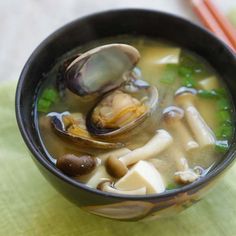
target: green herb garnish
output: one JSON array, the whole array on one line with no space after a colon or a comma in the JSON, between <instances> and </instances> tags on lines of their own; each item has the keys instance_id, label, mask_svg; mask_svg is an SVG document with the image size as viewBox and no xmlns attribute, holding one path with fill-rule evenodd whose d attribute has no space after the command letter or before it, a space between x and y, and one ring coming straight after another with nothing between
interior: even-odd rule
<instances>
[{"instance_id":1,"label":"green herb garnish","mask_svg":"<svg viewBox=\"0 0 236 236\"><path fill-rule=\"evenodd\" d=\"M217 152L221 152L224 153L229 149L229 145L227 140L219 140L217 141L216 142L215 149Z\"/></svg>"},{"instance_id":2,"label":"green herb garnish","mask_svg":"<svg viewBox=\"0 0 236 236\"><path fill-rule=\"evenodd\" d=\"M57 91L56 90L52 88L47 88L49 89L45 89L41 95L38 101L37 108L39 112L43 112L47 113L52 105L59 99L59 95Z\"/></svg>"}]
</instances>

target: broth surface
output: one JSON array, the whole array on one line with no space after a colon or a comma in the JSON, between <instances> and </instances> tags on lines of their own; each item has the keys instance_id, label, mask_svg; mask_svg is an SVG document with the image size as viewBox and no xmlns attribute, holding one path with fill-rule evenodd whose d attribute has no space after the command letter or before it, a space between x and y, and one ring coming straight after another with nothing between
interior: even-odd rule
<instances>
[{"instance_id":1,"label":"broth surface","mask_svg":"<svg viewBox=\"0 0 236 236\"><path fill-rule=\"evenodd\" d=\"M137 65L137 73L142 73L142 76L148 83L157 87L159 94L159 104L155 113L139 126L135 130L134 134L131 132L127 137L122 137L120 141L124 143L126 148L133 150L144 145L152 138L157 129L165 129L170 133L174 140L172 147L166 149L155 157L147 161L153 164L160 173L164 180L167 190L179 187L174 181L174 173L179 170L173 157L173 147L181 147L181 134L173 130L168 128L163 117L163 110L167 107L176 105L174 98L176 90L182 87L192 87L201 92L196 95L195 106L208 126L213 132L217 140L224 141L223 144L230 142L233 132L232 119L231 115L232 111L232 105L226 89L220 78L207 62L202 58L188 51L170 43L141 37L122 36L119 37L96 41L75 49L60 58L52 69L45 77L40 88L38 98L38 107L44 91L48 89L55 89L57 92L60 74L58 72L63 61L68 58L76 52L82 53L92 48L109 43L124 43L129 44L138 49L141 55L140 61ZM85 183L90 182L89 186L96 188L96 181L91 184L91 179L99 168L104 170L104 164L107 157L106 153L112 150L103 150L78 146L65 138L60 137L54 132L50 122L50 118L45 115L51 112L60 112L81 113L86 115L94 105L94 100L81 98L71 92L67 89L60 91L57 99L53 103L46 111L40 111L35 114L38 120L38 127L42 141L52 161L57 159L64 155L69 153L78 156L88 154L97 158L97 167L91 174L74 177L78 180ZM218 148L214 145L207 148L198 148L192 151L186 151L182 150L190 168L200 167L206 170L219 161L228 148L221 145ZM216 93L221 93L222 97L214 96L213 92L208 94L202 87L201 82L213 77L217 87ZM157 55L170 54L166 58L167 62L172 60L178 53L180 49L179 63L156 63L160 59ZM189 124L184 117L183 124L190 130ZM105 179L107 174L103 174ZM194 134L190 131L193 138ZM225 129L221 128L225 125ZM102 179L102 175L98 178Z\"/></svg>"}]
</instances>

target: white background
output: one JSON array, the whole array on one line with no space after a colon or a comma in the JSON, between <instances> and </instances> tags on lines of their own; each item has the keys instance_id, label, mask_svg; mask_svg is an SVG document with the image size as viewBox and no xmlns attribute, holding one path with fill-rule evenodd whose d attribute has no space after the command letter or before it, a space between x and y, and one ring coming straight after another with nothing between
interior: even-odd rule
<instances>
[{"instance_id":1,"label":"white background","mask_svg":"<svg viewBox=\"0 0 236 236\"><path fill-rule=\"evenodd\" d=\"M200 23L192 11L192 10L188 0L0 0L0 81L17 80L24 64L37 45L46 37L58 28L68 22L79 17L95 12L110 9L124 8L129 7L154 9L170 12L181 16L198 23ZM234 4L236 8L236 0L215 0L216 4L225 12Z\"/></svg>"}]
</instances>

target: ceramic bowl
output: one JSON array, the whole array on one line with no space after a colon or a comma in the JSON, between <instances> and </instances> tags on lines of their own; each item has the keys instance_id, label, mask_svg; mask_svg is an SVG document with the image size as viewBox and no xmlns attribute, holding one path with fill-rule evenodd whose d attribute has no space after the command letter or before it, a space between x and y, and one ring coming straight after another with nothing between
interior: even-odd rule
<instances>
[{"instance_id":1,"label":"ceramic bowl","mask_svg":"<svg viewBox=\"0 0 236 236\"><path fill-rule=\"evenodd\" d=\"M32 109L35 99L35 92L42 78L43 74L48 72L57 59L65 53L78 46L97 39L127 34L133 36L138 35L167 40L196 53L204 58L213 66L224 81L232 95L233 102L236 103L236 85L235 81L236 69L236 58L232 51L222 42L204 29L186 20L170 14L154 11L138 9L124 9L122 10L106 11L78 19L64 26L45 39L37 48L26 63L19 80L16 95L16 115L19 129L35 163L41 172L54 187L68 199L85 210L98 215L114 219L125 220L130 220L151 219L175 214L196 202L200 200L231 164L235 157L236 146L234 137L233 142L230 149L220 163L212 169L208 175L193 183L176 190L172 190L156 195L132 196L111 194L92 189L65 175L60 171L48 160L39 140L34 123L32 113Z\"/></svg>"}]
</instances>

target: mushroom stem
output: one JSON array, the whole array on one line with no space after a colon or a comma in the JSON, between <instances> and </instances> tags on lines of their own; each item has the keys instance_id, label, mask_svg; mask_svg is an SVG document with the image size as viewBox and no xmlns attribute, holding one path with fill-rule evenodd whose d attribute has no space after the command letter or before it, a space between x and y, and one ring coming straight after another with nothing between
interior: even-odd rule
<instances>
[{"instance_id":1,"label":"mushroom stem","mask_svg":"<svg viewBox=\"0 0 236 236\"><path fill-rule=\"evenodd\" d=\"M215 138L213 134L213 133L204 120L194 105L194 100L196 96L196 90L192 89L185 88L181 88L176 92L175 99L176 103L182 107L184 109L187 122L191 129L197 141L201 147L213 146L215 143Z\"/></svg>"},{"instance_id":2,"label":"mushroom stem","mask_svg":"<svg viewBox=\"0 0 236 236\"><path fill-rule=\"evenodd\" d=\"M183 144L184 149L187 151L189 151L195 149L199 147L199 144L192 138L190 133L186 127L182 122L183 121L177 121L173 128L175 131L175 132L179 134L179 138L180 137Z\"/></svg>"},{"instance_id":3,"label":"mushroom stem","mask_svg":"<svg viewBox=\"0 0 236 236\"><path fill-rule=\"evenodd\" d=\"M187 160L184 154L177 145L173 145L175 146L172 146L170 150L170 154L171 154L176 164L176 167L177 171L185 171L189 169L188 161Z\"/></svg>"},{"instance_id":4,"label":"mushroom stem","mask_svg":"<svg viewBox=\"0 0 236 236\"><path fill-rule=\"evenodd\" d=\"M116 158L117 158L131 152L131 150L127 148L120 148L122 149L117 149L112 151L106 152L99 155L98 156L100 160L101 158L102 163L106 161L110 156L112 156Z\"/></svg>"},{"instance_id":5,"label":"mushroom stem","mask_svg":"<svg viewBox=\"0 0 236 236\"><path fill-rule=\"evenodd\" d=\"M119 194L134 195L142 195L146 194L146 187L142 187L137 189L131 190L120 190L111 186L111 182L109 181L105 181L101 183L100 183L97 188L103 191L113 193Z\"/></svg>"},{"instance_id":6,"label":"mushroom stem","mask_svg":"<svg viewBox=\"0 0 236 236\"><path fill-rule=\"evenodd\" d=\"M128 171L128 170L127 166L135 163L141 160L149 159L156 156L158 154L164 150L172 144L173 140L172 136L166 131L162 129L156 131L156 133L152 139L142 147L135 149L132 151L124 155L119 158L116 157L111 155L106 161L106 169L109 174L114 177L119 178L125 175Z\"/></svg>"},{"instance_id":7,"label":"mushroom stem","mask_svg":"<svg viewBox=\"0 0 236 236\"><path fill-rule=\"evenodd\" d=\"M139 160L143 160L148 159L154 157L165 149L172 144L173 140L172 136L166 131L162 129L158 130L157 129L157 133L153 136L153 138L146 143L143 147L138 148L127 154L119 158L119 160L127 166L135 163L139 161Z\"/></svg>"},{"instance_id":8,"label":"mushroom stem","mask_svg":"<svg viewBox=\"0 0 236 236\"><path fill-rule=\"evenodd\" d=\"M188 106L185 111L186 111L186 118L188 123L198 142L202 147L211 146L215 144L215 138L213 134L213 133L204 120L201 116L200 114L194 106Z\"/></svg>"},{"instance_id":9,"label":"mushroom stem","mask_svg":"<svg viewBox=\"0 0 236 236\"><path fill-rule=\"evenodd\" d=\"M175 172L174 178L177 183L184 184L188 184L193 182L197 180L197 179L201 176L193 171L195 170L189 169L188 170Z\"/></svg>"},{"instance_id":10,"label":"mushroom stem","mask_svg":"<svg viewBox=\"0 0 236 236\"><path fill-rule=\"evenodd\" d=\"M167 107L163 112L163 117L166 125L171 129L177 134L179 139L180 139L183 146L184 150L189 151L193 149L195 149L199 147L198 143L193 139L189 131L183 123L182 120L184 116L184 110L178 107L174 106L169 106L171 107Z\"/></svg>"},{"instance_id":11,"label":"mushroom stem","mask_svg":"<svg viewBox=\"0 0 236 236\"><path fill-rule=\"evenodd\" d=\"M199 178L199 175L196 173L189 167L188 162L188 161L185 156L181 149L177 145L173 145L170 150L170 153L174 159L175 160L177 172L175 172L174 177L175 182L182 184L192 183L193 182Z\"/></svg>"}]
</instances>

